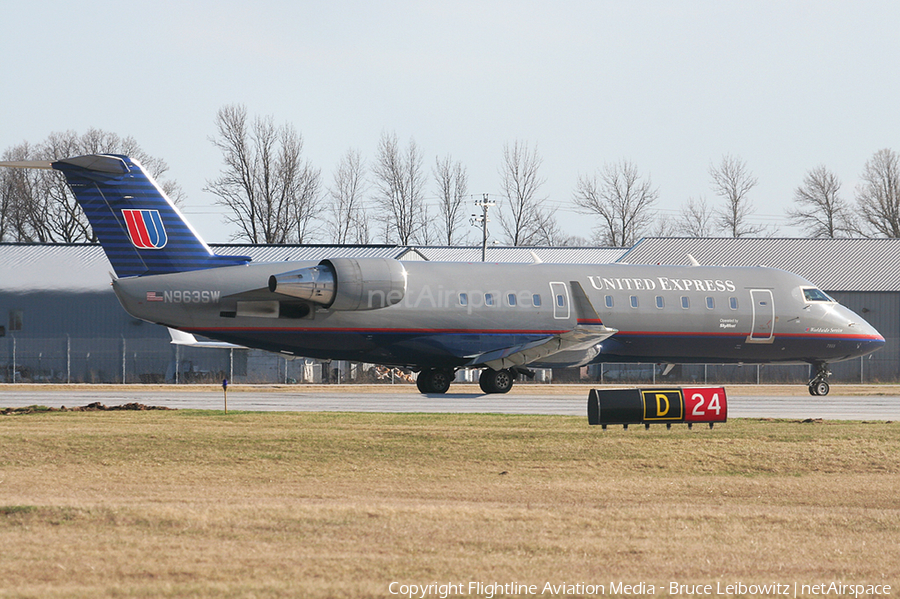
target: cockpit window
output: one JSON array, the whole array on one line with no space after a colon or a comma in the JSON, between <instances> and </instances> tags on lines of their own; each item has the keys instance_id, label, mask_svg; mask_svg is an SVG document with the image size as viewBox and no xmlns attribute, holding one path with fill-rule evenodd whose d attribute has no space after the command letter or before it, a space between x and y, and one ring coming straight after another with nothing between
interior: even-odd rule
<instances>
[{"instance_id":1,"label":"cockpit window","mask_svg":"<svg viewBox=\"0 0 900 599\"><path fill-rule=\"evenodd\" d=\"M806 302L834 302L834 300L822 291L816 288L803 288L804 298Z\"/></svg>"}]
</instances>

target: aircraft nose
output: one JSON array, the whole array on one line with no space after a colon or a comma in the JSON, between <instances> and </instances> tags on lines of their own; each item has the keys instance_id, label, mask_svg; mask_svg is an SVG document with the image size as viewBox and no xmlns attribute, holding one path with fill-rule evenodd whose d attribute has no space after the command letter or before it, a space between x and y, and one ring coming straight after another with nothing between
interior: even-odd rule
<instances>
[{"instance_id":1,"label":"aircraft nose","mask_svg":"<svg viewBox=\"0 0 900 599\"><path fill-rule=\"evenodd\" d=\"M885 344L885 340L883 336L874 329L871 330L875 332L872 336L860 342L859 347L858 355L862 356L870 354L882 348Z\"/></svg>"},{"instance_id":2,"label":"aircraft nose","mask_svg":"<svg viewBox=\"0 0 900 599\"><path fill-rule=\"evenodd\" d=\"M875 328L851 310L847 310L846 318L850 329L858 339L859 347L858 355L865 355L875 351L880 348L885 344L885 339Z\"/></svg>"},{"instance_id":3,"label":"aircraft nose","mask_svg":"<svg viewBox=\"0 0 900 599\"><path fill-rule=\"evenodd\" d=\"M881 347L885 342L884 338L877 330L870 326L868 327L871 331L870 335L869 342L877 347Z\"/></svg>"}]
</instances>

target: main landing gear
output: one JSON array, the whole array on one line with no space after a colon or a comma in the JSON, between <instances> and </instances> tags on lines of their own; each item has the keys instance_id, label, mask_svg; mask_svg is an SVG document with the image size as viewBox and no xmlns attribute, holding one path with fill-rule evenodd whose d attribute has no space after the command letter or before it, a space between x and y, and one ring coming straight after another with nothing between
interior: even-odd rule
<instances>
[{"instance_id":1,"label":"main landing gear","mask_svg":"<svg viewBox=\"0 0 900 599\"><path fill-rule=\"evenodd\" d=\"M506 393L512 389L516 377L519 373L528 376L533 376L533 372L521 368L496 370L487 367L482 372L479 378L479 384L483 392L487 394ZM420 371L416 380L416 384L419 391L424 394L442 394L447 392L455 376L454 370L448 369L439 369L427 368Z\"/></svg>"},{"instance_id":2,"label":"main landing gear","mask_svg":"<svg viewBox=\"0 0 900 599\"><path fill-rule=\"evenodd\" d=\"M808 382L808 387L810 395L817 396L824 396L828 394L830 390L830 387L826 379L832 374L828 369L826 363L816 363L816 375Z\"/></svg>"}]
</instances>

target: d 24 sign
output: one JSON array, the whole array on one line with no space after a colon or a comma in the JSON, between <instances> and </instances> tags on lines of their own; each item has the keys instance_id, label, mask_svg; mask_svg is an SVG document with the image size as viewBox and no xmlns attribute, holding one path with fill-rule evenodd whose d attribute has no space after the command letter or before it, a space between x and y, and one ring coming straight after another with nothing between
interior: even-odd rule
<instances>
[{"instance_id":1,"label":"d 24 sign","mask_svg":"<svg viewBox=\"0 0 900 599\"><path fill-rule=\"evenodd\" d=\"M727 402L724 388L683 388L685 407L684 421L689 422L725 422L727 418Z\"/></svg>"}]
</instances>

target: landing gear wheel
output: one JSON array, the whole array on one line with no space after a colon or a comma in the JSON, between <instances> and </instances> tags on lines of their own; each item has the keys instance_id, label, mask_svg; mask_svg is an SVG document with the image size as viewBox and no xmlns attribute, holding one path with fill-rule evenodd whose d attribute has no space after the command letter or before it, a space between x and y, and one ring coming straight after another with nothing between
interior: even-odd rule
<instances>
[{"instance_id":1,"label":"landing gear wheel","mask_svg":"<svg viewBox=\"0 0 900 599\"><path fill-rule=\"evenodd\" d=\"M809 389L811 395L818 396L824 396L829 394L830 388L829 384L825 381L817 381L810 384Z\"/></svg>"},{"instance_id":2,"label":"landing gear wheel","mask_svg":"<svg viewBox=\"0 0 900 599\"><path fill-rule=\"evenodd\" d=\"M454 378L454 373L448 370L438 369L432 371L430 382L431 393L445 394L448 391Z\"/></svg>"},{"instance_id":3,"label":"landing gear wheel","mask_svg":"<svg viewBox=\"0 0 900 599\"><path fill-rule=\"evenodd\" d=\"M431 369L427 369L420 371L416 379L416 384L417 388L421 393L425 394L429 393L428 386L430 375L432 371Z\"/></svg>"},{"instance_id":4,"label":"landing gear wheel","mask_svg":"<svg viewBox=\"0 0 900 599\"><path fill-rule=\"evenodd\" d=\"M507 393L512 388L514 381L514 374L507 369L497 370L489 369L485 369L481 374L479 378L479 384L483 392L487 394L498 393Z\"/></svg>"},{"instance_id":5,"label":"landing gear wheel","mask_svg":"<svg viewBox=\"0 0 900 599\"><path fill-rule=\"evenodd\" d=\"M416 380L416 384L419 391L424 394L443 394L447 392L453 380L453 374L450 370L436 369L425 369L420 372Z\"/></svg>"}]
</instances>

